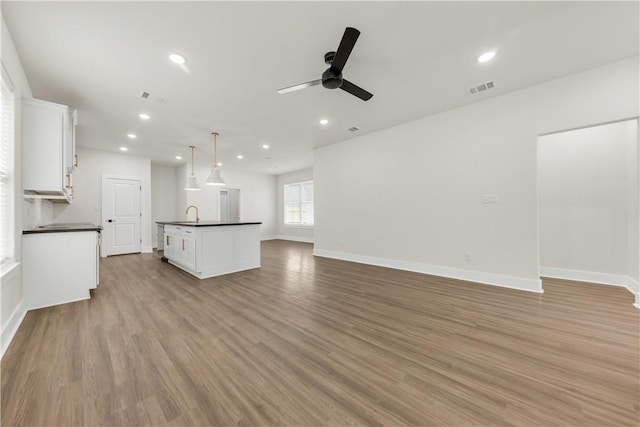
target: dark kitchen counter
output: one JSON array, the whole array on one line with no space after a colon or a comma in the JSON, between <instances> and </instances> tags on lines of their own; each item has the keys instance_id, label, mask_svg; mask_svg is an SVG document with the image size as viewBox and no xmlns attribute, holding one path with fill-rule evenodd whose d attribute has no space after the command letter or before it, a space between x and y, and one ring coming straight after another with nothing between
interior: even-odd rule
<instances>
[{"instance_id":1,"label":"dark kitchen counter","mask_svg":"<svg viewBox=\"0 0 640 427\"><path fill-rule=\"evenodd\" d=\"M31 229L23 230L23 234L49 233L58 232L67 232L90 231L94 231L99 232L102 230L102 226L100 226L90 223L63 223L59 224L51 224L44 226L40 226L36 228Z\"/></svg>"},{"instance_id":2,"label":"dark kitchen counter","mask_svg":"<svg viewBox=\"0 0 640 427\"><path fill-rule=\"evenodd\" d=\"M248 225L258 225L263 222L251 221L201 221L197 222L193 221L156 221L157 224L167 225L188 226L200 227L223 226Z\"/></svg>"}]
</instances>

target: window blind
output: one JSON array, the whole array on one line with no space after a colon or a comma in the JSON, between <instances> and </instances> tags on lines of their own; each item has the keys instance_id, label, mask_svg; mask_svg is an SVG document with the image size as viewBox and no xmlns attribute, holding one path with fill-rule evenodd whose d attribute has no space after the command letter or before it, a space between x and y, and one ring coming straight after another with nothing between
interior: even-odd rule
<instances>
[{"instance_id":1,"label":"window blind","mask_svg":"<svg viewBox=\"0 0 640 427\"><path fill-rule=\"evenodd\" d=\"M0 265L14 259L13 249L13 235L12 237L13 223L12 201L13 195L13 178L14 170L13 165L14 133L15 122L14 118L15 102L13 90L13 86L3 66L0 82Z\"/></svg>"}]
</instances>

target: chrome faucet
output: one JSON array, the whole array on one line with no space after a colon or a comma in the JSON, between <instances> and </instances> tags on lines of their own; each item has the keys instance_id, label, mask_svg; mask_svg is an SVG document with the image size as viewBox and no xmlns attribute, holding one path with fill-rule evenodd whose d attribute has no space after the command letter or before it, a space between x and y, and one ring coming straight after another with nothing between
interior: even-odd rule
<instances>
[{"instance_id":1,"label":"chrome faucet","mask_svg":"<svg viewBox=\"0 0 640 427\"><path fill-rule=\"evenodd\" d=\"M189 206L188 206L185 213L188 215L190 208L195 208L196 212L196 223L199 222L200 218L199 219L198 209L195 205L191 205Z\"/></svg>"}]
</instances>

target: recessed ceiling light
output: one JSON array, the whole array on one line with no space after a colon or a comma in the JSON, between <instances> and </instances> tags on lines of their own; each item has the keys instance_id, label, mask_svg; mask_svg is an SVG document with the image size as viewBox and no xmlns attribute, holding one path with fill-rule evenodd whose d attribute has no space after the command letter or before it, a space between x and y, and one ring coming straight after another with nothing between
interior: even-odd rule
<instances>
[{"instance_id":1,"label":"recessed ceiling light","mask_svg":"<svg viewBox=\"0 0 640 427\"><path fill-rule=\"evenodd\" d=\"M123 146L123 147L118 148L122 151L128 151L128 148Z\"/></svg>"},{"instance_id":2,"label":"recessed ceiling light","mask_svg":"<svg viewBox=\"0 0 640 427\"><path fill-rule=\"evenodd\" d=\"M267 144L263 144L262 147L264 149L269 149L270 146Z\"/></svg>"},{"instance_id":3,"label":"recessed ceiling light","mask_svg":"<svg viewBox=\"0 0 640 427\"><path fill-rule=\"evenodd\" d=\"M477 61L483 63L483 62L487 62L494 58L496 54L495 51L490 51L484 53L477 58Z\"/></svg>"},{"instance_id":4,"label":"recessed ceiling light","mask_svg":"<svg viewBox=\"0 0 640 427\"><path fill-rule=\"evenodd\" d=\"M223 163L222 162L218 162L216 165L219 167L223 165Z\"/></svg>"},{"instance_id":5,"label":"recessed ceiling light","mask_svg":"<svg viewBox=\"0 0 640 427\"><path fill-rule=\"evenodd\" d=\"M322 119L318 122L322 125L326 125L330 122L326 119Z\"/></svg>"},{"instance_id":6,"label":"recessed ceiling light","mask_svg":"<svg viewBox=\"0 0 640 427\"><path fill-rule=\"evenodd\" d=\"M182 56L178 54L172 53L170 54L169 55L169 59L173 62L177 64L184 64L186 63L186 59Z\"/></svg>"},{"instance_id":7,"label":"recessed ceiling light","mask_svg":"<svg viewBox=\"0 0 640 427\"><path fill-rule=\"evenodd\" d=\"M132 133L128 133L130 134L127 134L127 137L131 139L136 139L137 137L138 136Z\"/></svg>"},{"instance_id":8,"label":"recessed ceiling light","mask_svg":"<svg viewBox=\"0 0 640 427\"><path fill-rule=\"evenodd\" d=\"M139 116L142 120L149 120L150 118L150 116L149 115L144 113L140 113Z\"/></svg>"},{"instance_id":9,"label":"recessed ceiling light","mask_svg":"<svg viewBox=\"0 0 640 427\"><path fill-rule=\"evenodd\" d=\"M237 155L237 157L236 155L237 159L243 159L244 156L242 155Z\"/></svg>"},{"instance_id":10,"label":"recessed ceiling light","mask_svg":"<svg viewBox=\"0 0 640 427\"><path fill-rule=\"evenodd\" d=\"M176 158L175 156L176 160L181 160L182 158L182 156L176 156Z\"/></svg>"}]
</instances>

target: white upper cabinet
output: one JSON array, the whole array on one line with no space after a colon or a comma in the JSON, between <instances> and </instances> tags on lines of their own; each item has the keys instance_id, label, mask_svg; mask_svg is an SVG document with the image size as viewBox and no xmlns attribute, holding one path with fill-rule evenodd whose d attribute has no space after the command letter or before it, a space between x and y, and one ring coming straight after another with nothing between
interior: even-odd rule
<instances>
[{"instance_id":1,"label":"white upper cabinet","mask_svg":"<svg viewBox=\"0 0 640 427\"><path fill-rule=\"evenodd\" d=\"M73 198L73 171L77 161L75 154L75 127L77 119L77 112L67 106L40 100L28 98L23 98L22 103L23 188L26 197L48 199L54 201L70 203Z\"/></svg>"}]
</instances>

